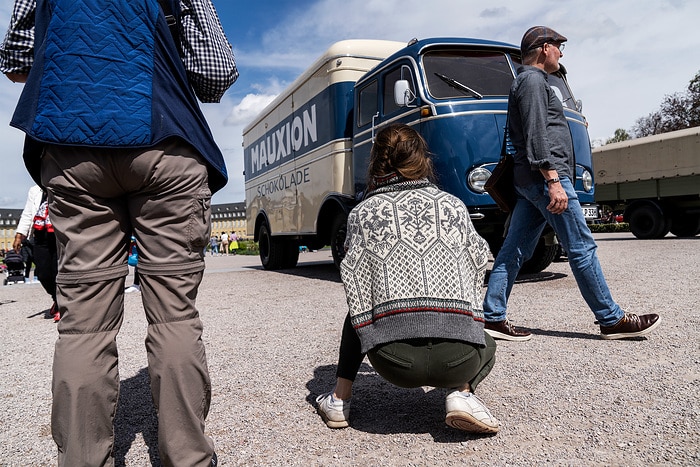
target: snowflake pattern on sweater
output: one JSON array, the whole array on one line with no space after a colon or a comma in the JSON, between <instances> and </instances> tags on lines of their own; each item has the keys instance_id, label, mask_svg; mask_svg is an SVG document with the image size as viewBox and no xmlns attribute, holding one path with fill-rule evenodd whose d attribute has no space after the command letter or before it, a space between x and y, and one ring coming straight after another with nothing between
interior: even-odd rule
<instances>
[{"instance_id":1,"label":"snowflake pattern on sweater","mask_svg":"<svg viewBox=\"0 0 700 467\"><path fill-rule=\"evenodd\" d=\"M424 337L455 339L483 345L483 317L481 293L489 251L486 241L476 233L465 205L457 198L441 190L426 180L396 182L371 192L349 215L346 244L347 254L341 265L341 275L345 287L352 323L358 334L365 352L376 345L397 340Z\"/></svg>"}]
</instances>

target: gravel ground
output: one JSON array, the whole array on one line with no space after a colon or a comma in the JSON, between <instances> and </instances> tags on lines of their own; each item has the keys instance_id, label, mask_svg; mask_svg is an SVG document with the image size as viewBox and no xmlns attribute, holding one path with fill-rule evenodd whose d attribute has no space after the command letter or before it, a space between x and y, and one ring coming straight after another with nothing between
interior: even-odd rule
<instances>
[{"instance_id":1,"label":"gravel ground","mask_svg":"<svg viewBox=\"0 0 700 467\"><path fill-rule=\"evenodd\" d=\"M199 297L213 387L213 400L207 428L215 440L221 465L262 466L293 465L316 466L452 466L472 464L505 465L700 465L700 382L699 295L700 238L641 241L619 234L597 234L600 258L614 296L625 309L638 313L659 312L663 323L651 336L621 341L602 341L591 313L579 295L567 262L556 262L545 273L521 277L513 290L509 316L516 324L530 328L535 335L530 342L499 342L495 369L479 387L479 394L502 424L501 432L491 437L470 436L444 425L444 390L429 388L401 389L384 382L366 362L356 383L350 429L328 430L315 412L314 397L333 386L340 331L346 308L343 287L326 251L302 254L300 267L276 273L262 270L256 257L207 257L207 269ZM0 287L0 466L54 466L56 451L50 432L50 384L55 325L43 315L51 302L38 284ZM154 414L147 383L144 341L146 326L138 294L126 295L126 315L119 338L121 393L116 422L116 465L138 466L159 465Z\"/></svg>"}]
</instances>

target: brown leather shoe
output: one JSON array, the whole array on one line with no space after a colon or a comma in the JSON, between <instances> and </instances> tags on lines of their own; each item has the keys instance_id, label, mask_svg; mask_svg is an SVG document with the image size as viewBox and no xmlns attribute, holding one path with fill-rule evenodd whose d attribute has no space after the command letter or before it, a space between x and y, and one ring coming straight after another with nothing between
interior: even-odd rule
<instances>
[{"instance_id":1,"label":"brown leather shoe","mask_svg":"<svg viewBox=\"0 0 700 467\"><path fill-rule=\"evenodd\" d=\"M507 319L499 322L485 322L485 332L495 339L499 339L513 341L526 341L531 339L532 335L530 332L514 327Z\"/></svg>"},{"instance_id":2,"label":"brown leather shoe","mask_svg":"<svg viewBox=\"0 0 700 467\"><path fill-rule=\"evenodd\" d=\"M659 325L660 321L658 314L649 314L638 316L632 313L625 313L622 319L614 325L610 326L600 326L602 339L619 339L633 337L642 336L650 332Z\"/></svg>"}]
</instances>

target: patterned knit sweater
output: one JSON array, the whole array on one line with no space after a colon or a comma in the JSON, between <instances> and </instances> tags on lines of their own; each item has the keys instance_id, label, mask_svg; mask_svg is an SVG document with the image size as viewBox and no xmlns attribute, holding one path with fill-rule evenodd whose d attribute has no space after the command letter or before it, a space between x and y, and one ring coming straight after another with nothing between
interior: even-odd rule
<instances>
[{"instance_id":1,"label":"patterned knit sweater","mask_svg":"<svg viewBox=\"0 0 700 467\"><path fill-rule=\"evenodd\" d=\"M359 336L363 353L380 344L412 338L444 338L484 345L483 315L481 292L489 251L486 241L477 234L472 224L466 207L459 199L439 189L426 180L396 182L376 189L350 213L347 226L346 255L341 265L341 275L345 288L352 324Z\"/></svg>"}]
</instances>

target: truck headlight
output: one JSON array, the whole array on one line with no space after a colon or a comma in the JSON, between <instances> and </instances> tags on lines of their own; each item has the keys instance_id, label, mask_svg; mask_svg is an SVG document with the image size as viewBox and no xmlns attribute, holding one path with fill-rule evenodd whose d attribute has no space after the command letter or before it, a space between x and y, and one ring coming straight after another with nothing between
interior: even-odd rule
<instances>
[{"instance_id":1,"label":"truck headlight","mask_svg":"<svg viewBox=\"0 0 700 467\"><path fill-rule=\"evenodd\" d=\"M590 192L593 188L593 179L591 174L588 170L584 169L582 173L582 183L583 187L586 192Z\"/></svg>"},{"instance_id":2,"label":"truck headlight","mask_svg":"<svg viewBox=\"0 0 700 467\"><path fill-rule=\"evenodd\" d=\"M485 193L484 186L486 182L491 175L491 171L483 167L478 167L468 173L467 178L467 183L470 189L478 193Z\"/></svg>"}]
</instances>

